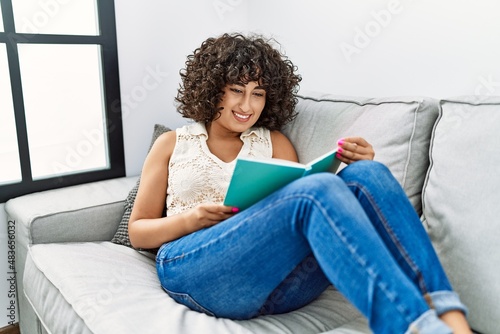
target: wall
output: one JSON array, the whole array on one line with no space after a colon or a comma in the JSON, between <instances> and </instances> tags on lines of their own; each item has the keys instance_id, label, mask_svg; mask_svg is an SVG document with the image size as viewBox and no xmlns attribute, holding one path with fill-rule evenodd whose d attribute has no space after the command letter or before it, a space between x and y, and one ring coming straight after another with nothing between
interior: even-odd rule
<instances>
[{"instance_id":1,"label":"wall","mask_svg":"<svg viewBox=\"0 0 500 334\"><path fill-rule=\"evenodd\" d=\"M179 82L178 72L183 66L185 59L205 38L228 31L257 31L276 38L303 75L302 90L316 90L343 95L370 96L422 95L440 98L458 95L500 95L500 22L495 15L500 11L500 3L494 0L467 1L463 0L370 0L360 1L322 0L307 1L303 0L255 0L251 2L243 0L209 0L173 1L151 0L139 4L132 1L116 1L117 26L120 76L124 117L124 139L127 175L139 175L149 145L153 126L157 122L175 128L187 122L176 113L173 101ZM6 251L7 223L0 203L0 307L8 306L7 256ZM0 312L0 328L9 320Z\"/></svg>"},{"instance_id":2,"label":"wall","mask_svg":"<svg viewBox=\"0 0 500 334\"><path fill-rule=\"evenodd\" d=\"M466 1L440 0L381 0L348 2L339 0L318 0L312 1L290 0L285 7L280 1L266 1L266 11L260 12L255 5L250 7L250 29L273 33L284 45L290 58L298 65L304 79L302 83L302 89L321 90L338 94L372 96L419 95L446 97L453 95L472 95L477 91L483 94L494 93L492 85L482 88L477 87L496 77L496 94L500 95L500 68L497 61L500 55L500 21L496 18L500 8L500 2L493 0Z\"/></svg>"},{"instance_id":3,"label":"wall","mask_svg":"<svg viewBox=\"0 0 500 334\"><path fill-rule=\"evenodd\" d=\"M183 125L187 122L175 111L174 100L180 80L179 71L184 65L187 55L193 52L207 37L220 34L227 31L245 31L247 24L247 4L244 0L186 1L167 1L155 0L144 2L139 6L133 1L116 1L118 46L122 102L126 167L128 175L139 175L151 138L152 130L155 123L161 123L173 128Z\"/></svg>"},{"instance_id":4,"label":"wall","mask_svg":"<svg viewBox=\"0 0 500 334\"><path fill-rule=\"evenodd\" d=\"M179 81L178 70L182 68L186 56L207 37L226 31L257 31L276 38L302 74L301 90L317 90L341 95L372 96L422 95L440 98L459 95L500 95L500 68L497 63L500 58L500 22L495 15L500 11L500 3L495 0L462 1L446 0L371 0L348 2L340 0L287 0L275 1L255 0L250 3L243 0L196 1L174 2L151 1L139 7L133 3L117 2L119 51L122 95L137 95L125 101L125 116L124 125L127 175L139 175L149 142L152 125L157 122L176 127L186 122L175 111L173 100ZM161 71L161 82L144 97L140 96L141 85L152 69Z\"/></svg>"}]
</instances>

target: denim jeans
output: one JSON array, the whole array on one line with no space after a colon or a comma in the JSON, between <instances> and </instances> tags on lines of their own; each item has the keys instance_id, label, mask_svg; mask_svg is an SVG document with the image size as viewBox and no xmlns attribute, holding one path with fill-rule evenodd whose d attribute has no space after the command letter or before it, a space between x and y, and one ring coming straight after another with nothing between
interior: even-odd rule
<instances>
[{"instance_id":1,"label":"denim jeans","mask_svg":"<svg viewBox=\"0 0 500 334\"><path fill-rule=\"evenodd\" d=\"M346 167L337 175L326 173L316 174L297 180L251 207L212 227L198 231L163 245L157 255L157 270L162 287L175 300L195 310L215 316L236 319L249 319L262 314L277 314L291 311L310 303L332 284L367 317L371 328L375 333L451 333L450 329L438 319L439 315L450 310L467 311L454 293L420 220L399 184L384 165L371 161L359 161Z\"/></svg>"}]
</instances>

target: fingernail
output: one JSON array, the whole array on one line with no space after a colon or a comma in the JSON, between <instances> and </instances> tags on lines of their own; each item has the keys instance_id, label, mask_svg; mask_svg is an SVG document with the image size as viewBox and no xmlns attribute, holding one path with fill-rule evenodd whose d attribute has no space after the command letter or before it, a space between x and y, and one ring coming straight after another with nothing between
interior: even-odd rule
<instances>
[{"instance_id":1,"label":"fingernail","mask_svg":"<svg viewBox=\"0 0 500 334\"><path fill-rule=\"evenodd\" d=\"M230 210L234 213L235 213L239 212L239 208L235 207L234 207Z\"/></svg>"},{"instance_id":2,"label":"fingernail","mask_svg":"<svg viewBox=\"0 0 500 334\"><path fill-rule=\"evenodd\" d=\"M343 149L342 148L338 148L337 151L338 153L342 153L343 151Z\"/></svg>"},{"instance_id":3,"label":"fingernail","mask_svg":"<svg viewBox=\"0 0 500 334\"><path fill-rule=\"evenodd\" d=\"M344 143L344 139L339 139L341 140L338 140L337 144L339 145L337 146L342 146Z\"/></svg>"},{"instance_id":4,"label":"fingernail","mask_svg":"<svg viewBox=\"0 0 500 334\"><path fill-rule=\"evenodd\" d=\"M341 156L338 152L336 155L337 158L341 158Z\"/></svg>"}]
</instances>

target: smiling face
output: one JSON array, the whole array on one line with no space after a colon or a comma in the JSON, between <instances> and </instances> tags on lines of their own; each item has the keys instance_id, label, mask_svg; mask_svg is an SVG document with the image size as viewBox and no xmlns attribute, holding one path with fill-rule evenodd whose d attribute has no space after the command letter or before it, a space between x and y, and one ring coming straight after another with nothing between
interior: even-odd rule
<instances>
[{"instance_id":1,"label":"smiling face","mask_svg":"<svg viewBox=\"0 0 500 334\"><path fill-rule=\"evenodd\" d=\"M236 132L240 133L245 131L254 125L260 117L266 103L266 91L255 81L251 81L245 84L241 83L227 84L223 89L224 94L218 106L220 117L216 118L212 123L216 124L232 132Z\"/></svg>"}]
</instances>

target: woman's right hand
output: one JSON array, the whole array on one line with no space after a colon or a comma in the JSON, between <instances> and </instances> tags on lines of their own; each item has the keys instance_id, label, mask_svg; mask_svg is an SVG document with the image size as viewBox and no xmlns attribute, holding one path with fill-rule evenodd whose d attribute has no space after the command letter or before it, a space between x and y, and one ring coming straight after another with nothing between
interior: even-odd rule
<instances>
[{"instance_id":1,"label":"woman's right hand","mask_svg":"<svg viewBox=\"0 0 500 334\"><path fill-rule=\"evenodd\" d=\"M338 140L338 151L337 158L344 163L349 164L361 160L374 160L375 153L372 145L365 140L364 138L360 137L346 137Z\"/></svg>"},{"instance_id":2,"label":"woman's right hand","mask_svg":"<svg viewBox=\"0 0 500 334\"><path fill-rule=\"evenodd\" d=\"M186 211L185 212L188 224L192 232L205 228L207 228L219 223L224 220L231 217L238 212L238 209L230 206L225 206L220 204L208 203L202 203Z\"/></svg>"}]
</instances>

